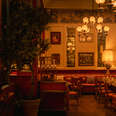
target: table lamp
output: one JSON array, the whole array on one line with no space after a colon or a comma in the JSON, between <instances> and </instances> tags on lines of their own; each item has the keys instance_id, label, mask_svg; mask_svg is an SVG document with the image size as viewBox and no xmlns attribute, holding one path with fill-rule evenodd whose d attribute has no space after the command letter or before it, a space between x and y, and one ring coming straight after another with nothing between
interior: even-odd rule
<instances>
[{"instance_id":1,"label":"table lamp","mask_svg":"<svg viewBox=\"0 0 116 116\"><path fill-rule=\"evenodd\" d=\"M105 49L103 52L102 57L102 61L103 61L105 66L107 70L106 75L109 76L110 74L110 69L112 65L113 59L113 53L111 49Z\"/></svg>"}]
</instances>

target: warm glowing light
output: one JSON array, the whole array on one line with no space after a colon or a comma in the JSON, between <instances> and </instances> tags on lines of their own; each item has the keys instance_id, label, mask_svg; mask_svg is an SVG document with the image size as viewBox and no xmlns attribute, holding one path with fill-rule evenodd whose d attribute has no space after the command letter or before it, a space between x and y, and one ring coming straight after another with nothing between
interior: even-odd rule
<instances>
[{"instance_id":1,"label":"warm glowing light","mask_svg":"<svg viewBox=\"0 0 116 116\"><path fill-rule=\"evenodd\" d=\"M105 0L95 0L97 4L104 4L105 2Z\"/></svg>"},{"instance_id":2,"label":"warm glowing light","mask_svg":"<svg viewBox=\"0 0 116 116\"><path fill-rule=\"evenodd\" d=\"M92 39L89 35L87 38L87 41L91 41Z\"/></svg>"},{"instance_id":3,"label":"warm glowing light","mask_svg":"<svg viewBox=\"0 0 116 116\"><path fill-rule=\"evenodd\" d=\"M84 17L83 19L83 23L87 23L85 24L89 23L89 21L88 17Z\"/></svg>"},{"instance_id":4,"label":"warm glowing light","mask_svg":"<svg viewBox=\"0 0 116 116\"><path fill-rule=\"evenodd\" d=\"M90 28L87 28L87 33L89 33L90 32Z\"/></svg>"},{"instance_id":5,"label":"warm glowing light","mask_svg":"<svg viewBox=\"0 0 116 116\"><path fill-rule=\"evenodd\" d=\"M97 22L98 23L103 23L103 17L98 17Z\"/></svg>"},{"instance_id":6,"label":"warm glowing light","mask_svg":"<svg viewBox=\"0 0 116 116\"><path fill-rule=\"evenodd\" d=\"M112 0L113 7L116 7L116 1Z\"/></svg>"},{"instance_id":7,"label":"warm glowing light","mask_svg":"<svg viewBox=\"0 0 116 116\"><path fill-rule=\"evenodd\" d=\"M67 48L68 52L70 49L71 48Z\"/></svg>"},{"instance_id":8,"label":"warm glowing light","mask_svg":"<svg viewBox=\"0 0 116 116\"><path fill-rule=\"evenodd\" d=\"M71 46L72 46L72 43L70 42L66 45Z\"/></svg>"},{"instance_id":9,"label":"warm glowing light","mask_svg":"<svg viewBox=\"0 0 116 116\"><path fill-rule=\"evenodd\" d=\"M31 68L26 64L24 64L23 69L25 70L29 70Z\"/></svg>"},{"instance_id":10,"label":"warm glowing light","mask_svg":"<svg viewBox=\"0 0 116 116\"><path fill-rule=\"evenodd\" d=\"M78 26L77 29L78 32L81 32L82 31L82 27L80 26Z\"/></svg>"},{"instance_id":11,"label":"warm glowing light","mask_svg":"<svg viewBox=\"0 0 116 116\"><path fill-rule=\"evenodd\" d=\"M108 26L104 26L104 31L107 32L108 32L110 28Z\"/></svg>"},{"instance_id":12,"label":"warm glowing light","mask_svg":"<svg viewBox=\"0 0 116 116\"><path fill-rule=\"evenodd\" d=\"M88 31L88 29L87 25L83 25L82 28L83 31L86 32Z\"/></svg>"},{"instance_id":13,"label":"warm glowing light","mask_svg":"<svg viewBox=\"0 0 116 116\"><path fill-rule=\"evenodd\" d=\"M72 41L76 41L74 40L75 38L74 37L70 37L71 42Z\"/></svg>"},{"instance_id":14,"label":"warm glowing light","mask_svg":"<svg viewBox=\"0 0 116 116\"><path fill-rule=\"evenodd\" d=\"M107 49L103 51L102 60L104 63L111 63L113 60L113 53L111 49Z\"/></svg>"},{"instance_id":15,"label":"warm glowing light","mask_svg":"<svg viewBox=\"0 0 116 116\"><path fill-rule=\"evenodd\" d=\"M90 22L94 24L96 21L95 22L95 17L93 16L90 17Z\"/></svg>"},{"instance_id":16,"label":"warm glowing light","mask_svg":"<svg viewBox=\"0 0 116 116\"><path fill-rule=\"evenodd\" d=\"M102 25L100 24L99 23L96 27L96 29L99 31L97 32L102 32Z\"/></svg>"},{"instance_id":17,"label":"warm glowing light","mask_svg":"<svg viewBox=\"0 0 116 116\"><path fill-rule=\"evenodd\" d=\"M72 50L75 50L75 47L73 47Z\"/></svg>"}]
</instances>

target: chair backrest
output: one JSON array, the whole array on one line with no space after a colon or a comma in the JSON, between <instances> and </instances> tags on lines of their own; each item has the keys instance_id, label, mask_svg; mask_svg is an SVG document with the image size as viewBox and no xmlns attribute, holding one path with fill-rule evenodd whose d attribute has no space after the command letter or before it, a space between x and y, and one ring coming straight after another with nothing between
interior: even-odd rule
<instances>
[{"instance_id":1,"label":"chair backrest","mask_svg":"<svg viewBox=\"0 0 116 116\"><path fill-rule=\"evenodd\" d=\"M66 86L66 82L64 81L41 81L40 84L40 92L47 91L56 91L61 90L62 91L66 91L67 87Z\"/></svg>"},{"instance_id":2,"label":"chair backrest","mask_svg":"<svg viewBox=\"0 0 116 116\"><path fill-rule=\"evenodd\" d=\"M72 78L71 76L64 76L64 80L68 82L71 82Z\"/></svg>"},{"instance_id":3,"label":"chair backrest","mask_svg":"<svg viewBox=\"0 0 116 116\"><path fill-rule=\"evenodd\" d=\"M80 76L80 82L83 83L87 83L87 77L86 76L82 76L81 78Z\"/></svg>"}]
</instances>

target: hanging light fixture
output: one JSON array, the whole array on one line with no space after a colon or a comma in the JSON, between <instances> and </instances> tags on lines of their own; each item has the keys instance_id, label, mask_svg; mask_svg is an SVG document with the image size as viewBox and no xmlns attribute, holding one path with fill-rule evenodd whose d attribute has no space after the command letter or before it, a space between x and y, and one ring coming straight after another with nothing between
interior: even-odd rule
<instances>
[{"instance_id":1,"label":"hanging light fixture","mask_svg":"<svg viewBox=\"0 0 116 116\"><path fill-rule=\"evenodd\" d=\"M94 29L95 30L96 30L98 34L104 33L107 37L107 35L110 29L109 26L105 25L104 25L103 21L103 17L99 16L101 17L95 18L94 16L90 16L88 19L88 17L84 17L83 19L83 23L77 27L77 30L80 38L81 34L82 35L86 36L84 37L88 36L88 33L92 33Z\"/></svg>"},{"instance_id":2,"label":"hanging light fixture","mask_svg":"<svg viewBox=\"0 0 116 116\"><path fill-rule=\"evenodd\" d=\"M86 39L88 37L88 33L92 33L96 31L95 30L97 31L99 35L103 35L101 34L104 33L106 37L108 33L110 28L108 26L104 25L103 21L104 21L103 17L101 16L100 16L96 18L93 14L92 12L92 15L93 16L88 17L84 17L82 20L82 24L77 27L78 35L79 33L79 39L81 36L85 36ZM96 0L97 3L103 3L106 1L104 0ZM92 10L93 12L94 7L93 9L94 0L92 0Z\"/></svg>"},{"instance_id":3,"label":"hanging light fixture","mask_svg":"<svg viewBox=\"0 0 116 116\"><path fill-rule=\"evenodd\" d=\"M105 2L105 0L95 0L97 4L104 4Z\"/></svg>"},{"instance_id":4,"label":"hanging light fixture","mask_svg":"<svg viewBox=\"0 0 116 116\"><path fill-rule=\"evenodd\" d=\"M101 7L105 9L109 8L107 9L111 10L116 9L116 0L95 0L95 1L99 6L100 9Z\"/></svg>"}]
</instances>

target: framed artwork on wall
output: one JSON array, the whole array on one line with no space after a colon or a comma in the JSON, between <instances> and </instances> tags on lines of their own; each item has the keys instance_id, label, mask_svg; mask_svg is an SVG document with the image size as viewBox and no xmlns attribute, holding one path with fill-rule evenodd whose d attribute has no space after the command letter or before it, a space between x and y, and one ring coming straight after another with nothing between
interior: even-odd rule
<instances>
[{"instance_id":1,"label":"framed artwork on wall","mask_svg":"<svg viewBox=\"0 0 116 116\"><path fill-rule=\"evenodd\" d=\"M51 44L61 44L61 32L52 32L50 33L51 39Z\"/></svg>"},{"instance_id":2,"label":"framed artwork on wall","mask_svg":"<svg viewBox=\"0 0 116 116\"><path fill-rule=\"evenodd\" d=\"M52 63L53 64L59 65L60 63L60 54L58 53L53 53L52 55L51 53Z\"/></svg>"},{"instance_id":3,"label":"framed artwork on wall","mask_svg":"<svg viewBox=\"0 0 116 116\"><path fill-rule=\"evenodd\" d=\"M78 54L78 65L81 66L94 66L94 53L92 52L81 52L79 53Z\"/></svg>"}]
</instances>

